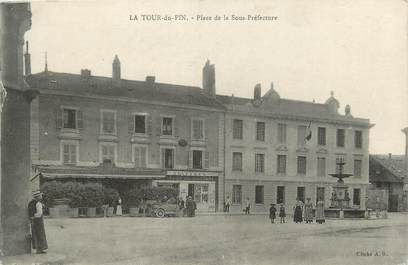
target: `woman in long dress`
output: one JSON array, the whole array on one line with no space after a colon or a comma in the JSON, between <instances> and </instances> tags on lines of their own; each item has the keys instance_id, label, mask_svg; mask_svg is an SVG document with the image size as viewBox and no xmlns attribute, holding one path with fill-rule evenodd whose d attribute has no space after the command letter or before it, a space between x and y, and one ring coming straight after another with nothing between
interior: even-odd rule
<instances>
[{"instance_id":1,"label":"woman in long dress","mask_svg":"<svg viewBox=\"0 0 408 265\"><path fill-rule=\"evenodd\" d=\"M120 197L119 196L117 205L116 214L117 216L121 216L122 214L122 205L121 207L122 201Z\"/></svg>"},{"instance_id":2,"label":"woman in long dress","mask_svg":"<svg viewBox=\"0 0 408 265\"><path fill-rule=\"evenodd\" d=\"M324 223L325 222L324 209L324 202L320 200L317 202L316 209L316 222L320 224Z\"/></svg>"},{"instance_id":3,"label":"woman in long dress","mask_svg":"<svg viewBox=\"0 0 408 265\"><path fill-rule=\"evenodd\" d=\"M310 198L307 198L307 201L304 206L304 218L306 223L312 223L313 221L313 205Z\"/></svg>"},{"instance_id":4,"label":"woman in long dress","mask_svg":"<svg viewBox=\"0 0 408 265\"><path fill-rule=\"evenodd\" d=\"M296 200L296 203L294 209L294 222L297 223L301 223L303 219L302 218L302 208L303 204L299 199L298 197Z\"/></svg>"}]
</instances>

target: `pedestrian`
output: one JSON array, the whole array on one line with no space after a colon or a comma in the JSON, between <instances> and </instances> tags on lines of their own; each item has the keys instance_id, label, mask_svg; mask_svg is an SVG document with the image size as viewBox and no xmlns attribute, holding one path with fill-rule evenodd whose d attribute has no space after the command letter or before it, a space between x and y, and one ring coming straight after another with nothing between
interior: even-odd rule
<instances>
[{"instance_id":1,"label":"pedestrian","mask_svg":"<svg viewBox=\"0 0 408 265\"><path fill-rule=\"evenodd\" d=\"M33 249L36 249L36 254L45 254L48 247L45 231L43 216L43 205L41 201L42 199L42 193L39 191L35 191L32 195L34 199L30 201L28 205L28 210L30 221L31 227L32 241L32 245Z\"/></svg>"},{"instance_id":2,"label":"pedestrian","mask_svg":"<svg viewBox=\"0 0 408 265\"><path fill-rule=\"evenodd\" d=\"M122 216L122 201L120 197L119 197L117 202L116 215L118 216Z\"/></svg>"},{"instance_id":3,"label":"pedestrian","mask_svg":"<svg viewBox=\"0 0 408 265\"><path fill-rule=\"evenodd\" d=\"M312 223L313 221L313 205L311 201L311 198L307 198L307 201L304 206L304 218L306 223Z\"/></svg>"},{"instance_id":4,"label":"pedestrian","mask_svg":"<svg viewBox=\"0 0 408 265\"><path fill-rule=\"evenodd\" d=\"M320 224L321 224L325 222L324 207L324 202L322 200L318 200L316 207L316 222Z\"/></svg>"},{"instance_id":5,"label":"pedestrian","mask_svg":"<svg viewBox=\"0 0 408 265\"><path fill-rule=\"evenodd\" d=\"M225 204L225 212L229 212L229 209L231 204L231 200L229 196L227 196Z\"/></svg>"},{"instance_id":6,"label":"pedestrian","mask_svg":"<svg viewBox=\"0 0 408 265\"><path fill-rule=\"evenodd\" d=\"M277 211L275 207L275 204L270 204L271 208L270 206L269 213L269 217L271 221L271 223L274 223L274 221L276 217L276 211Z\"/></svg>"},{"instance_id":7,"label":"pedestrian","mask_svg":"<svg viewBox=\"0 0 408 265\"><path fill-rule=\"evenodd\" d=\"M285 207L283 203L281 203L280 206L279 211L280 223L285 223L286 212L285 211Z\"/></svg>"},{"instance_id":8,"label":"pedestrian","mask_svg":"<svg viewBox=\"0 0 408 265\"><path fill-rule=\"evenodd\" d=\"M182 210L184 209L185 205L185 203L182 197L180 197L179 200L179 209Z\"/></svg>"},{"instance_id":9,"label":"pedestrian","mask_svg":"<svg viewBox=\"0 0 408 265\"><path fill-rule=\"evenodd\" d=\"M187 217L193 217L193 210L194 206L193 201L191 196L188 196L186 202L186 211Z\"/></svg>"},{"instance_id":10,"label":"pedestrian","mask_svg":"<svg viewBox=\"0 0 408 265\"><path fill-rule=\"evenodd\" d=\"M192 217L195 217L195 212L197 208L196 202L192 199Z\"/></svg>"},{"instance_id":11,"label":"pedestrian","mask_svg":"<svg viewBox=\"0 0 408 265\"><path fill-rule=\"evenodd\" d=\"M251 206L249 198L247 197L246 201L245 214L248 215L250 214L250 210Z\"/></svg>"},{"instance_id":12,"label":"pedestrian","mask_svg":"<svg viewBox=\"0 0 408 265\"><path fill-rule=\"evenodd\" d=\"M302 209L303 205L302 201L299 200L299 198L296 198L296 203L294 209L294 222L297 223L301 223L302 221Z\"/></svg>"}]
</instances>

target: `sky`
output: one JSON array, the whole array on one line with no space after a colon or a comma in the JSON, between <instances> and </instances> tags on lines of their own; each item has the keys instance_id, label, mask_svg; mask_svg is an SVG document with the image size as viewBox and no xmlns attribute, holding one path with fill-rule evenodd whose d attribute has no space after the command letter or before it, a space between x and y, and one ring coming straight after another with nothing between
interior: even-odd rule
<instances>
[{"instance_id":1,"label":"sky","mask_svg":"<svg viewBox=\"0 0 408 265\"><path fill-rule=\"evenodd\" d=\"M25 37L30 43L33 73L43 71L46 51L49 71L76 73L85 68L91 70L92 75L111 76L113 58L116 53L121 61L122 79L144 80L147 75L155 75L157 82L202 86L202 68L208 58L215 65L217 94L253 97L253 87L259 82L262 86L262 94L267 92L273 82L275 90L284 98L324 103L332 91L340 103L340 112L344 114L344 106L350 104L352 116L369 119L375 125L370 132L370 153L384 153L403 154L405 149L405 138L400 129L408 126L408 105L407 2L402 0L340 0L334 1L316 0L300 1L296 0L252 1L233 0L219 1L192 0L188 1L161 1L32 1L32 27ZM170 15L185 15L189 21L147 21L142 19L142 15ZM258 15L276 17L278 20L258 21L249 20L241 21L231 20L232 16ZM228 16L230 20L214 21L215 15ZM197 20L198 15L209 16L214 20ZM136 15L139 20L129 20Z\"/></svg>"}]
</instances>

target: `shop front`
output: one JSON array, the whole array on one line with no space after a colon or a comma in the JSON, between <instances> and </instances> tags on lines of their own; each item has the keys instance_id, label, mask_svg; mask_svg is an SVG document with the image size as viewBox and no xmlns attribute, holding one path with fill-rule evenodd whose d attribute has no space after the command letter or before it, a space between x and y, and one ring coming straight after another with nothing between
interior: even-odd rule
<instances>
[{"instance_id":1,"label":"shop front","mask_svg":"<svg viewBox=\"0 0 408 265\"><path fill-rule=\"evenodd\" d=\"M179 197L185 201L188 196L191 196L196 203L197 207L197 211L202 212L215 212L218 199L217 195L218 183L218 172L209 172L187 171L167 171L166 177L163 179L153 181L153 185L161 187L169 187L176 188L179 192Z\"/></svg>"}]
</instances>

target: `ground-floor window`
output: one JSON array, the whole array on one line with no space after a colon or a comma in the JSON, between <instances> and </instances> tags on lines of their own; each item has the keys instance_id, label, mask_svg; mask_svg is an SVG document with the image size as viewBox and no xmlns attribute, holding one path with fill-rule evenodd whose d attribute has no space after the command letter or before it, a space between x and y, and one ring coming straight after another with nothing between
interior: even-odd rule
<instances>
[{"instance_id":1,"label":"ground-floor window","mask_svg":"<svg viewBox=\"0 0 408 265\"><path fill-rule=\"evenodd\" d=\"M361 190L359 189L353 189L353 205L360 206L361 201L360 196L361 198Z\"/></svg>"},{"instance_id":2,"label":"ground-floor window","mask_svg":"<svg viewBox=\"0 0 408 265\"><path fill-rule=\"evenodd\" d=\"M242 186L240 185L233 185L233 186L232 203L235 204L241 204L242 200Z\"/></svg>"},{"instance_id":3,"label":"ground-floor window","mask_svg":"<svg viewBox=\"0 0 408 265\"><path fill-rule=\"evenodd\" d=\"M208 195L209 185L207 184L194 184L194 201L197 203L208 203Z\"/></svg>"},{"instance_id":4,"label":"ground-floor window","mask_svg":"<svg viewBox=\"0 0 408 265\"><path fill-rule=\"evenodd\" d=\"M255 186L255 203L258 204L263 204L264 202L264 186Z\"/></svg>"},{"instance_id":5,"label":"ground-floor window","mask_svg":"<svg viewBox=\"0 0 408 265\"><path fill-rule=\"evenodd\" d=\"M277 189L277 196L276 203L279 204L283 203L284 205L285 201L285 187L283 186L278 186Z\"/></svg>"},{"instance_id":6,"label":"ground-floor window","mask_svg":"<svg viewBox=\"0 0 408 265\"><path fill-rule=\"evenodd\" d=\"M297 187L297 198L304 203L305 201L305 187Z\"/></svg>"}]
</instances>

